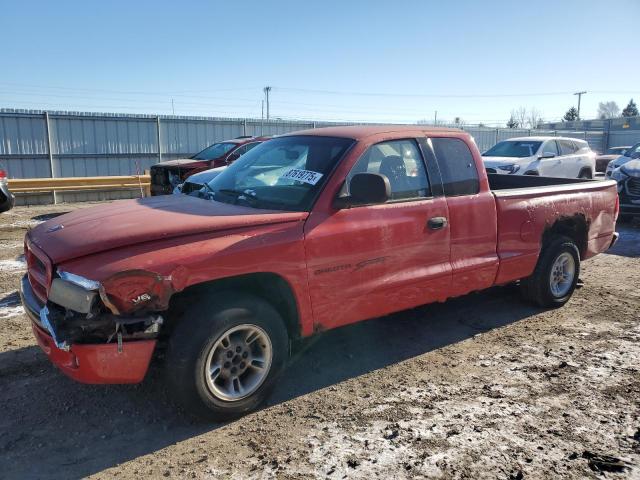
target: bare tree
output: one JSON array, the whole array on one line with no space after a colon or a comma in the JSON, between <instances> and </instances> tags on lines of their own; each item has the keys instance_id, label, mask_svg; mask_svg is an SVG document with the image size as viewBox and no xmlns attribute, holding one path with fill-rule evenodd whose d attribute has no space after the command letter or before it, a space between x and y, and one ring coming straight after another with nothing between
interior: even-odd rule
<instances>
[{"instance_id":1,"label":"bare tree","mask_svg":"<svg viewBox=\"0 0 640 480\"><path fill-rule=\"evenodd\" d=\"M620 116L620 109L615 101L609 101L605 102L600 102L598 106L598 118L602 119L606 119L615 118Z\"/></svg>"},{"instance_id":2,"label":"bare tree","mask_svg":"<svg viewBox=\"0 0 640 480\"><path fill-rule=\"evenodd\" d=\"M526 120L526 125L531 129L539 128L538 127L542 122L542 118L539 111L535 108L531 108L527 115Z\"/></svg>"},{"instance_id":3,"label":"bare tree","mask_svg":"<svg viewBox=\"0 0 640 480\"><path fill-rule=\"evenodd\" d=\"M526 124L527 118L527 111L525 107L519 107L518 109L514 110L512 110L511 115L516 121L517 123L520 128L524 128Z\"/></svg>"}]
</instances>

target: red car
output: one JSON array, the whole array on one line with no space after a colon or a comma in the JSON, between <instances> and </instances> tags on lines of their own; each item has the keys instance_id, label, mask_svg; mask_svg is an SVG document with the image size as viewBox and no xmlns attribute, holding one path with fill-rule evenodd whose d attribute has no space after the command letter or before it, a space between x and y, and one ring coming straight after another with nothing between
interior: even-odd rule
<instances>
[{"instance_id":1,"label":"red car","mask_svg":"<svg viewBox=\"0 0 640 480\"><path fill-rule=\"evenodd\" d=\"M286 363L292 341L315 333L499 285L519 282L525 299L545 308L561 307L569 300L577 284L582 261L608 249L616 240L615 224L619 209L616 182L531 176L487 175L473 138L461 130L397 126L351 126L302 131L269 140L213 179L202 197L174 195L117 202L79 210L54 218L30 230L24 239L28 272L21 284L22 301L40 346L64 374L85 383L134 383L142 381L155 354L161 356L171 391L194 413L214 418L228 418L252 410L265 398Z\"/></svg>"},{"instance_id":2,"label":"red car","mask_svg":"<svg viewBox=\"0 0 640 480\"><path fill-rule=\"evenodd\" d=\"M164 195L173 193L175 188L189 176L198 172L230 164L242 155L268 138L264 137L244 136L213 144L206 148L189 159L180 159L159 163L151 167L151 195Z\"/></svg>"}]
</instances>

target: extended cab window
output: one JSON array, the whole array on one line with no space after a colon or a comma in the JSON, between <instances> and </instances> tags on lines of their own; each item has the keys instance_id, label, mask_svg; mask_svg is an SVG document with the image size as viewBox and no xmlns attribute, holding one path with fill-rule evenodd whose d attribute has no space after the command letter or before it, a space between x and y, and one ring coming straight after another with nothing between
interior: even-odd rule
<instances>
[{"instance_id":1,"label":"extended cab window","mask_svg":"<svg viewBox=\"0 0 640 480\"><path fill-rule=\"evenodd\" d=\"M477 194L479 191L479 179L476 165L471 152L469 148L465 142L456 138L432 138L431 141L438 165L441 173L444 192L446 196L456 196Z\"/></svg>"},{"instance_id":2,"label":"extended cab window","mask_svg":"<svg viewBox=\"0 0 640 480\"><path fill-rule=\"evenodd\" d=\"M347 183L356 173L378 173L386 176L389 180L391 191L391 200L395 200L426 197L431 196L430 190L424 163L415 140L394 140L379 143L371 146L360 158L354 166L347 179Z\"/></svg>"},{"instance_id":3,"label":"extended cab window","mask_svg":"<svg viewBox=\"0 0 640 480\"><path fill-rule=\"evenodd\" d=\"M316 136L299 136L293 135L273 139L258 145L242 156L206 185L213 200L228 203L259 208L300 211L308 210L334 166L353 143L353 139Z\"/></svg>"}]
</instances>

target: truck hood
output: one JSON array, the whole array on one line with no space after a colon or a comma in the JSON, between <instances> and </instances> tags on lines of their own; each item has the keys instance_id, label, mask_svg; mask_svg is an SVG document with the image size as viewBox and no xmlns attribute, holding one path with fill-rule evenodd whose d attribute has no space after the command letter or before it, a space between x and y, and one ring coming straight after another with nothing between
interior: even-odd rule
<instances>
[{"instance_id":1,"label":"truck hood","mask_svg":"<svg viewBox=\"0 0 640 480\"><path fill-rule=\"evenodd\" d=\"M28 233L30 240L43 250L55 264L87 255L146 242L208 232L212 233L239 228L286 222L303 221L309 214L305 212L291 212L257 209L212 201L188 196L168 195L134 200L124 200L89 208L82 208L67 214L56 217L37 226Z\"/></svg>"},{"instance_id":2,"label":"truck hood","mask_svg":"<svg viewBox=\"0 0 640 480\"><path fill-rule=\"evenodd\" d=\"M190 168L194 168L209 167L210 161L203 160L185 159L178 159L164 162L154 165L154 168L173 167L178 167L192 169Z\"/></svg>"}]
</instances>

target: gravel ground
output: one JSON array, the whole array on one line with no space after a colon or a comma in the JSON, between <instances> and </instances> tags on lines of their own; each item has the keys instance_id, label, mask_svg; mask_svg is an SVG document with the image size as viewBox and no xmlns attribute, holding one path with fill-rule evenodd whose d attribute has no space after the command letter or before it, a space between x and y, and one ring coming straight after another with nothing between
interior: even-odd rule
<instances>
[{"instance_id":1,"label":"gravel ground","mask_svg":"<svg viewBox=\"0 0 640 480\"><path fill-rule=\"evenodd\" d=\"M136 386L88 386L75 383L56 371L36 345L15 292L23 271L22 240L26 229L49 215L90 205L69 204L43 207L19 207L0 216L0 452L0 478L138 478L142 476L188 478L507 478L640 478L640 224L619 226L622 238L614 250L582 264L584 285L564 308L548 312L521 303L514 288L505 287L335 330L308 341L291 363L266 407L229 424L204 424L193 421L169 402L157 365L143 383Z\"/></svg>"}]
</instances>

